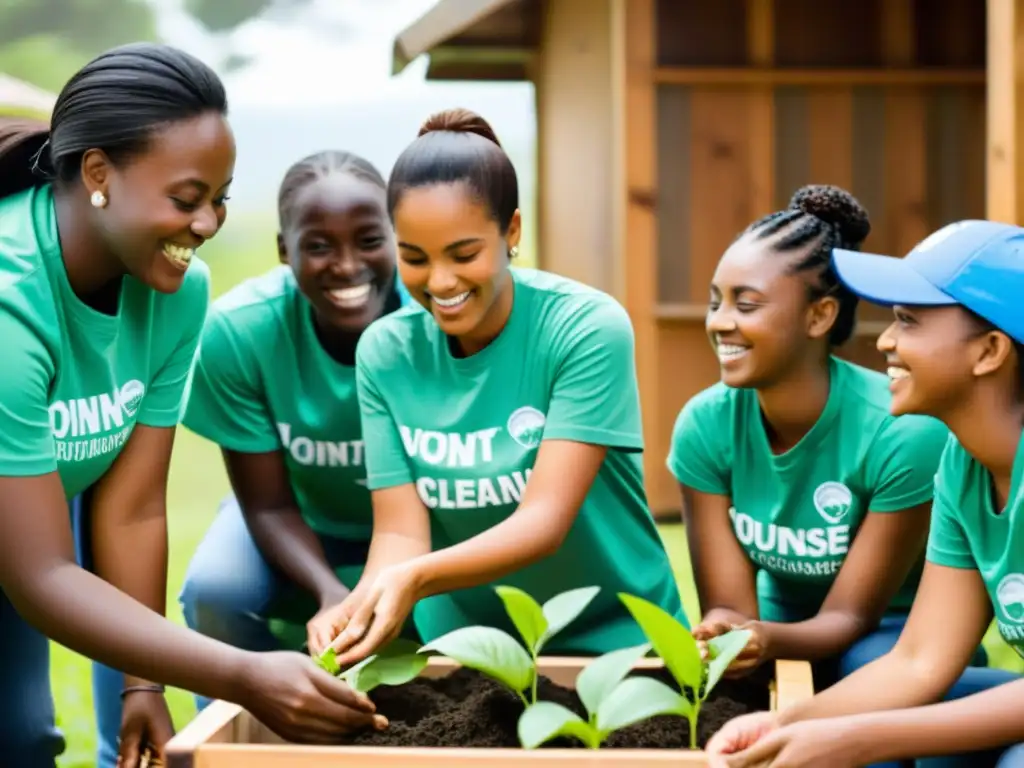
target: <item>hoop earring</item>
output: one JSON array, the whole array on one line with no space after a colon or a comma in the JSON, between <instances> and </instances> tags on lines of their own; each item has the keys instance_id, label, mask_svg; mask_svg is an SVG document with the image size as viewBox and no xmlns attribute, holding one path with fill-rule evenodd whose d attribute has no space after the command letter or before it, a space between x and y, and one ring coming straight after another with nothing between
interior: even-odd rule
<instances>
[{"instance_id":1,"label":"hoop earring","mask_svg":"<svg viewBox=\"0 0 1024 768\"><path fill-rule=\"evenodd\" d=\"M91 194L90 201L92 206L98 209L104 208L107 205L108 201L106 197L102 191L96 190Z\"/></svg>"}]
</instances>

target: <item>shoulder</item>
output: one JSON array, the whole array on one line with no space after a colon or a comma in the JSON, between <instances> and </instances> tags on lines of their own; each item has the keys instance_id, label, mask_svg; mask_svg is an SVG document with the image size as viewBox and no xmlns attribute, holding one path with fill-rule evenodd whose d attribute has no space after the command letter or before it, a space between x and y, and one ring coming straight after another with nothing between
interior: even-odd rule
<instances>
[{"instance_id":1,"label":"shoulder","mask_svg":"<svg viewBox=\"0 0 1024 768\"><path fill-rule=\"evenodd\" d=\"M875 445L884 445L893 440L906 441L923 440L945 442L948 431L943 423L931 417L916 415L895 416L890 412L891 398L888 375L834 357L835 370L841 378L844 401L842 405L844 415L857 421L865 432L873 431Z\"/></svg>"},{"instance_id":2,"label":"shoulder","mask_svg":"<svg viewBox=\"0 0 1024 768\"><path fill-rule=\"evenodd\" d=\"M726 386L719 381L690 398L679 411L673 432L677 438L690 430L707 428L714 425L717 431L721 431L718 426L733 420L739 402L746 396L749 391Z\"/></svg>"},{"instance_id":3,"label":"shoulder","mask_svg":"<svg viewBox=\"0 0 1024 768\"><path fill-rule=\"evenodd\" d=\"M632 336L632 323L626 310L614 297L600 290L571 279L540 270L523 268L513 268L512 273L517 287L528 294L533 312L537 314L542 325L555 331L565 331L581 322L588 328L623 331Z\"/></svg>"},{"instance_id":4,"label":"shoulder","mask_svg":"<svg viewBox=\"0 0 1024 768\"><path fill-rule=\"evenodd\" d=\"M938 467L937 478L937 490L949 499L958 499L968 483L968 479L976 469L985 474L984 469L963 447L951 432L945 441Z\"/></svg>"},{"instance_id":5,"label":"shoulder","mask_svg":"<svg viewBox=\"0 0 1024 768\"><path fill-rule=\"evenodd\" d=\"M44 282L48 282L45 264L47 258L59 258L60 250L46 188L35 188L0 199L0 289L10 297L17 293L19 285L28 282L33 278L39 278ZM13 293L7 292L11 287L15 289Z\"/></svg>"},{"instance_id":6,"label":"shoulder","mask_svg":"<svg viewBox=\"0 0 1024 768\"><path fill-rule=\"evenodd\" d=\"M412 350L421 348L427 343L433 319L417 302L411 302L371 323L363 332L357 345L356 354L356 366L391 367L404 358L408 358Z\"/></svg>"},{"instance_id":7,"label":"shoulder","mask_svg":"<svg viewBox=\"0 0 1024 768\"><path fill-rule=\"evenodd\" d=\"M210 308L210 323L221 328L231 329L237 332L252 331L259 332L268 330L268 326L277 324L284 310L290 303L299 299L297 287L290 269L282 265L261 275L244 280L224 293L213 302Z\"/></svg>"}]
</instances>

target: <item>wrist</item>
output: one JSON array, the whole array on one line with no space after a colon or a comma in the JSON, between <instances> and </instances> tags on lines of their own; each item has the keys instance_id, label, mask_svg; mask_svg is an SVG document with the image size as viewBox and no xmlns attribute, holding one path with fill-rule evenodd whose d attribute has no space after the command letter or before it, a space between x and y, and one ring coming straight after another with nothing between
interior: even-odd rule
<instances>
[{"instance_id":1,"label":"wrist","mask_svg":"<svg viewBox=\"0 0 1024 768\"><path fill-rule=\"evenodd\" d=\"M259 653L232 648L230 654L226 654L225 663L220 667L224 672L224 677L218 681L217 689L212 697L243 705L253 687L252 671L258 666Z\"/></svg>"},{"instance_id":2,"label":"wrist","mask_svg":"<svg viewBox=\"0 0 1024 768\"><path fill-rule=\"evenodd\" d=\"M747 623L746 627L752 630L761 647L761 660L767 662L777 658L776 650L777 644L777 637L774 631L774 625L770 622L763 622L759 620L754 620Z\"/></svg>"},{"instance_id":3,"label":"wrist","mask_svg":"<svg viewBox=\"0 0 1024 768\"><path fill-rule=\"evenodd\" d=\"M429 569L423 567L423 563L424 557L416 557L409 561L405 566L408 570L410 581L415 598L418 601L431 595L431 580L428 574Z\"/></svg>"}]
</instances>

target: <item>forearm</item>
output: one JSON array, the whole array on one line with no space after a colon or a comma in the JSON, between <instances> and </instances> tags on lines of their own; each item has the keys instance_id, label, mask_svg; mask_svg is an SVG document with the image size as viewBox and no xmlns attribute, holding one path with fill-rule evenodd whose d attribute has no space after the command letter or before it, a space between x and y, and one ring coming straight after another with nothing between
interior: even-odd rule
<instances>
[{"instance_id":1,"label":"forearm","mask_svg":"<svg viewBox=\"0 0 1024 768\"><path fill-rule=\"evenodd\" d=\"M898 647L811 698L791 706L780 713L780 722L784 724L798 721L920 706L934 702L941 697L948 686L940 671L906 653L901 653Z\"/></svg>"},{"instance_id":2,"label":"forearm","mask_svg":"<svg viewBox=\"0 0 1024 768\"><path fill-rule=\"evenodd\" d=\"M556 553L564 537L555 535L548 526L538 523L539 514L523 515L521 509L500 524L456 545L433 552L417 560L417 580L420 598L488 583Z\"/></svg>"},{"instance_id":3,"label":"forearm","mask_svg":"<svg viewBox=\"0 0 1024 768\"><path fill-rule=\"evenodd\" d=\"M355 586L341 584L327 560L323 547L318 537L295 508L255 511L244 516L253 539L268 562L301 588L314 595L321 604L340 601L345 592Z\"/></svg>"},{"instance_id":4,"label":"forearm","mask_svg":"<svg viewBox=\"0 0 1024 768\"><path fill-rule=\"evenodd\" d=\"M1018 706L1024 694L1024 681L1018 680L958 700L896 711L869 713L851 718L848 724L855 732L858 744L863 745L864 763L872 763L899 759L965 753L1006 746L1024 741L1024 719Z\"/></svg>"},{"instance_id":5,"label":"forearm","mask_svg":"<svg viewBox=\"0 0 1024 768\"><path fill-rule=\"evenodd\" d=\"M854 614L838 611L823 611L810 619L793 623L763 622L761 626L767 639L767 658L782 658L815 661L836 656L848 649L864 632L866 623Z\"/></svg>"},{"instance_id":6,"label":"forearm","mask_svg":"<svg viewBox=\"0 0 1024 768\"><path fill-rule=\"evenodd\" d=\"M96 510L91 536L94 567L97 575L111 585L161 616L166 614L168 544L165 508L160 505L149 514L130 520L108 523L104 511ZM125 686L146 684L150 681L126 674Z\"/></svg>"},{"instance_id":7,"label":"forearm","mask_svg":"<svg viewBox=\"0 0 1024 768\"><path fill-rule=\"evenodd\" d=\"M48 637L81 654L137 678L182 688L208 697L237 700L250 654L191 631L171 622L101 579L69 561L55 561L12 583L1 585L19 614Z\"/></svg>"}]
</instances>

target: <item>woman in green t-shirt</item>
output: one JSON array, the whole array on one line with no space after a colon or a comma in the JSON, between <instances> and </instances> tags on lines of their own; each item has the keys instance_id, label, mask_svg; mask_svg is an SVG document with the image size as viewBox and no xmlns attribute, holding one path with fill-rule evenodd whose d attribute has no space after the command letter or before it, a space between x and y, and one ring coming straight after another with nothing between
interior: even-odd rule
<instances>
[{"instance_id":1,"label":"woman in green t-shirt","mask_svg":"<svg viewBox=\"0 0 1024 768\"><path fill-rule=\"evenodd\" d=\"M397 160L388 183L388 203L398 240L400 275L416 304L375 322L360 340L356 364L374 522L369 561L355 592L331 614L342 664L364 656L395 635L418 600L414 622L425 642L470 623L513 629L493 588L497 582L519 587L541 602L572 588L595 586L602 588L584 612L546 645L548 653L594 654L643 642L641 630L619 601L617 592L632 592L685 621L670 564L644 499L640 454L642 443L632 328L625 310L607 294L553 274L510 267L522 231L515 169L487 123L472 112L454 110L433 116Z\"/></svg>"},{"instance_id":2,"label":"woman in green t-shirt","mask_svg":"<svg viewBox=\"0 0 1024 768\"><path fill-rule=\"evenodd\" d=\"M223 85L211 69L185 52L163 45L135 44L102 53L70 79L57 98L50 125L0 121L0 329L4 362L0 383L0 763L27 768L51 768L64 743L55 723L49 680L49 638L108 666L104 673L120 721L120 757L123 768L136 768L144 746L160 756L172 730L162 685L169 684L240 703L285 737L322 741L372 721L372 704L299 654L253 654L211 640L163 618L167 577L166 482L176 425L209 299L209 271L193 252L221 228L236 155ZM91 574L76 562L68 506L89 508Z\"/></svg>"},{"instance_id":3,"label":"woman in green t-shirt","mask_svg":"<svg viewBox=\"0 0 1024 768\"><path fill-rule=\"evenodd\" d=\"M713 276L706 327L721 368L721 382L693 397L678 415L667 465L681 484L686 528L703 617L693 634L703 641L739 625L753 631L751 643L732 665L732 675L746 672L774 657L815 661L815 683L822 688L888 650L898 637L916 588L932 501L932 481L948 431L938 420L918 416L896 419L890 415L887 377L833 355L853 334L858 299L839 283L829 261L832 247L858 248L871 230L867 213L849 193L834 186L808 186L796 191L788 208L753 222L724 253Z\"/></svg>"},{"instance_id":4,"label":"woman in green t-shirt","mask_svg":"<svg viewBox=\"0 0 1024 768\"><path fill-rule=\"evenodd\" d=\"M847 768L877 761L949 755L920 761L928 765L1013 768L1024 766L1024 720L1020 712L1024 681L1004 670L964 668L994 616L1003 639L1024 656L1024 366L1024 257L1024 229L994 222L966 221L944 226L900 260L835 249L834 266L843 283L866 300L892 308L896 319L877 341L888 362L893 415L926 414L942 420L951 432L935 481L935 500L924 571L909 619L892 650L829 689L782 712L751 715L732 721L710 742L714 766L801 768L822 765ZM959 677L960 700L937 703Z\"/></svg>"},{"instance_id":5,"label":"woman in green t-shirt","mask_svg":"<svg viewBox=\"0 0 1024 768\"><path fill-rule=\"evenodd\" d=\"M181 594L182 611L189 627L241 648L260 651L281 648L285 638L271 630L271 618L306 627L309 647L322 647L331 639L318 613L341 602L358 581L366 561L372 524L354 367L356 343L371 322L401 307L408 298L397 278L394 234L388 220L384 180L373 164L348 152L324 151L298 161L285 174L278 195L280 234L277 241L281 266L236 286L214 302L204 332L183 424L221 447L234 494L224 501L190 563Z\"/></svg>"}]
</instances>

